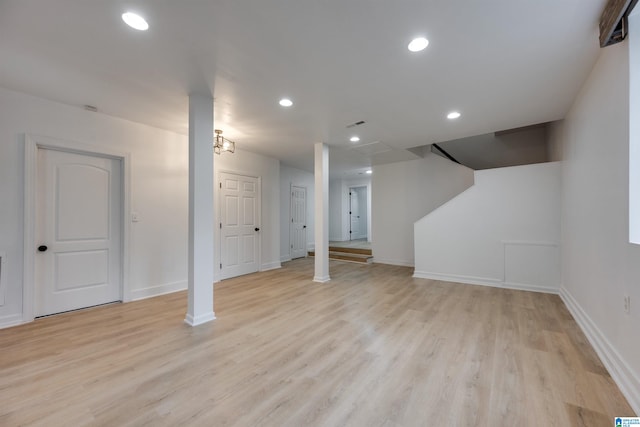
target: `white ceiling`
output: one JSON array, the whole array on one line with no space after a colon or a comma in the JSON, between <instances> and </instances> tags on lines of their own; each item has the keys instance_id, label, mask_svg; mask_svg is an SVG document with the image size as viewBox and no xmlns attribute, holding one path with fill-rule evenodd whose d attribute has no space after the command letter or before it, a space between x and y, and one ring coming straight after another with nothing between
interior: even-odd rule
<instances>
[{"instance_id":1,"label":"white ceiling","mask_svg":"<svg viewBox=\"0 0 640 427\"><path fill-rule=\"evenodd\" d=\"M332 157L334 166L363 168L372 162L370 158L353 155L348 137L358 133L362 144L378 142L395 150L562 119L598 55L597 22L606 0L257 0L0 0L0 86L74 105L92 104L104 113L186 134L188 122L187 99L189 92L211 91L215 98L215 127L223 129L225 136L237 142L239 148L274 156L293 166L311 170L313 162L313 143L320 142L347 149ZM127 27L119 17L127 9L141 13L151 25L148 32L138 32ZM431 43L424 52L410 53L405 47L415 35L425 35ZM277 104L284 95L294 100L294 106L286 110ZM446 120L445 115L455 108L463 114L457 121ZM366 125L347 130L346 125L365 119Z\"/></svg>"}]
</instances>

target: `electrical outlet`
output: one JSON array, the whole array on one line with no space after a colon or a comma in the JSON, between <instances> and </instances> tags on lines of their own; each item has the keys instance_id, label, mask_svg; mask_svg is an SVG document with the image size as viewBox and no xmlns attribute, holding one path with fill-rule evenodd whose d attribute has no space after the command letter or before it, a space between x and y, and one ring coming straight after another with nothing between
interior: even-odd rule
<instances>
[{"instance_id":1,"label":"electrical outlet","mask_svg":"<svg viewBox=\"0 0 640 427\"><path fill-rule=\"evenodd\" d=\"M626 314L630 314L630 296L624 296L624 310Z\"/></svg>"}]
</instances>

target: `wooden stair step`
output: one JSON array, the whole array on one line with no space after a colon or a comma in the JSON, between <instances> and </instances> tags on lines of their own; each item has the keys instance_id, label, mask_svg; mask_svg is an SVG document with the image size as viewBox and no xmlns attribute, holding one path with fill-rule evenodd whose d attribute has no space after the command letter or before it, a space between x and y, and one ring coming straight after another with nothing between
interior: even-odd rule
<instances>
[{"instance_id":1,"label":"wooden stair step","mask_svg":"<svg viewBox=\"0 0 640 427\"><path fill-rule=\"evenodd\" d=\"M329 251L332 252L336 252L349 253L367 255L372 255L372 250L370 249L350 247L329 246Z\"/></svg>"},{"instance_id":2,"label":"wooden stair step","mask_svg":"<svg viewBox=\"0 0 640 427\"><path fill-rule=\"evenodd\" d=\"M339 250L337 251L330 250L329 254L329 258L335 260L347 261L366 264L371 262L373 258L372 255L368 254L345 252ZM308 251L308 256L315 256L315 251ZM337 249L342 249L341 247Z\"/></svg>"}]
</instances>

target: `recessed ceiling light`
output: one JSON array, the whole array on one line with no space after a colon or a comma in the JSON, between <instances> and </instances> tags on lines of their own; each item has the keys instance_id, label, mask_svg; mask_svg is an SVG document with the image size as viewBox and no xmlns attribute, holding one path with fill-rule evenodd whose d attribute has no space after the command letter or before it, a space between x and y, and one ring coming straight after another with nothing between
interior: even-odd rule
<instances>
[{"instance_id":1,"label":"recessed ceiling light","mask_svg":"<svg viewBox=\"0 0 640 427\"><path fill-rule=\"evenodd\" d=\"M279 101L279 104L284 107L289 107L293 105L293 103L290 99L286 98L284 98Z\"/></svg>"},{"instance_id":2,"label":"recessed ceiling light","mask_svg":"<svg viewBox=\"0 0 640 427\"><path fill-rule=\"evenodd\" d=\"M139 15L132 12L127 12L122 14L122 18L125 23L131 27L137 30L143 31L148 30L149 26L145 19Z\"/></svg>"},{"instance_id":3,"label":"recessed ceiling light","mask_svg":"<svg viewBox=\"0 0 640 427\"><path fill-rule=\"evenodd\" d=\"M352 136L350 139L351 142L359 142L360 140L361 139L357 136Z\"/></svg>"},{"instance_id":4,"label":"recessed ceiling light","mask_svg":"<svg viewBox=\"0 0 640 427\"><path fill-rule=\"evenodd\" d=\"M451 120L459 118L461 115L461 113L457 111L451 111L447 116L447 118Z\"/></svg>"},{"instance_id":5,"label":"recessed ceiling light","mask_svg":"<svg viewBox=\"0 0 640 427\"><path fill-rule=\"evenodd\" d=\"M423 37L419 37L412 40L408 45L408 49L412 52L418 52L423 50L428 46L429 42L426 38Z\"/></svg>"},{"instance_id":6,"label":"recessed ceiling light","mask_svg":"<svg viewBox=\"0 0 640 427\"><path fill-rule=\"evenodd\" d=\"M372 174L372 170L366 170L366 174Z\"/></svg>"}]
</instances>

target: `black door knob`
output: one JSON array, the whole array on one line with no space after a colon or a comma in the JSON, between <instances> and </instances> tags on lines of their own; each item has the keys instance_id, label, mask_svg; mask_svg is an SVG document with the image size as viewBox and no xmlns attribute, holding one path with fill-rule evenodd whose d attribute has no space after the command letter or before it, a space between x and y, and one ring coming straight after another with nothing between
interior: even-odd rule
<instances>
[{"instance_id":1,"label":"black door knob","mask_svg":"<svg viewBox=\"0 0 640 427\"><path fill-rule=\"evenodd\" d=\"M261 228L256 227L255 230L256 232L261 230L259 229Z\"/></svg>"},{"instance_id":2,"label":"black door knob","mask_svg":"<svg viewBox=\"0 0 640 427\"><path fill-rule=\"evenodd\" d=\"M41 252L43 252L47 251L48 247L45 245L41 245L38 247L38 251Z\"/></svg>"},{"instance_id":3,"label":"black door knob","mask_svg":"<svg viewBox=\"0 0 640 427\"><path fill-rule=\"evenodd\" d=\"M308 227L305 225L302 227L306 229Z\"/></svg>"}]
</instances>

